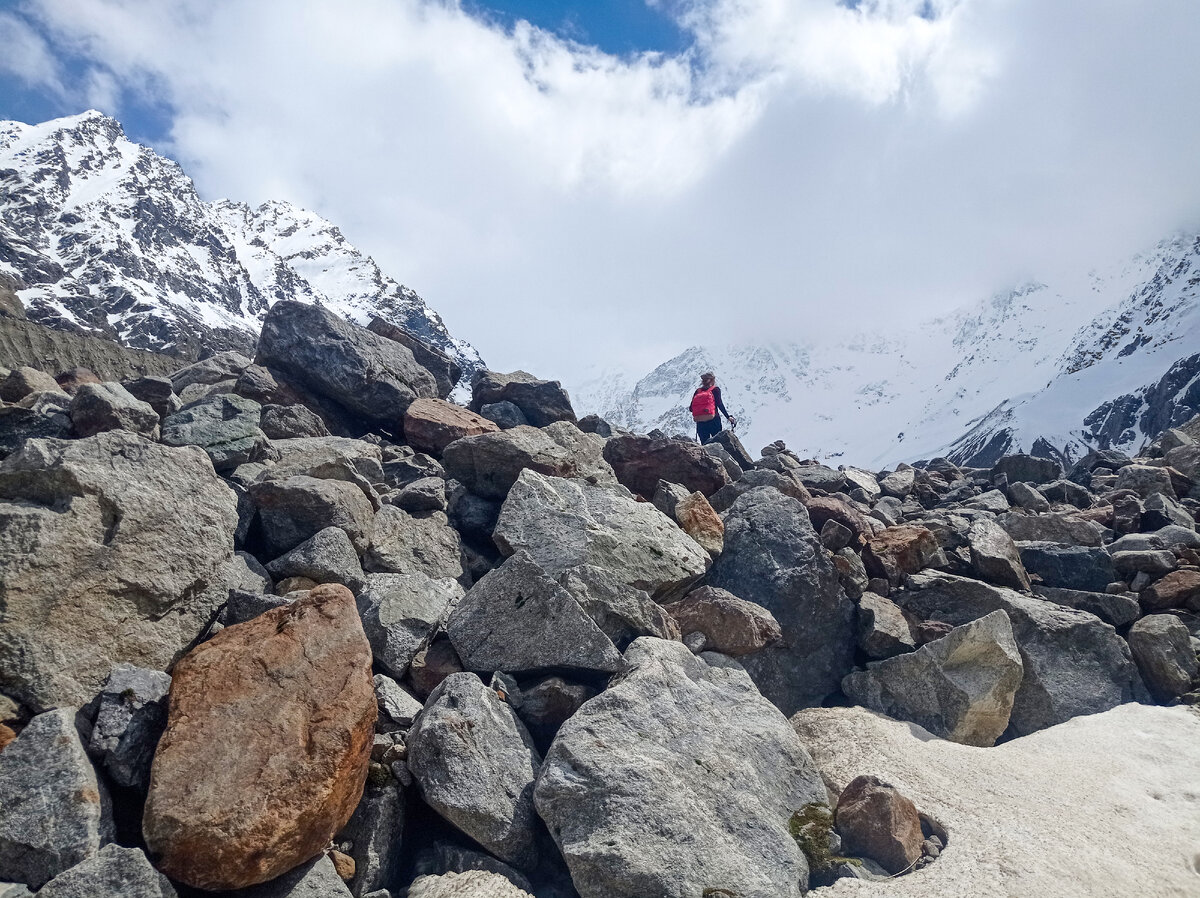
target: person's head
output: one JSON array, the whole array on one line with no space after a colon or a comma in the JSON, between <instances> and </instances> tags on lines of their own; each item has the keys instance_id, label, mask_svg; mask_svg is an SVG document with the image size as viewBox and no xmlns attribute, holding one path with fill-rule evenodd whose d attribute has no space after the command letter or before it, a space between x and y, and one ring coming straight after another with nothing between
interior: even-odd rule
<instances>
[{"instance_id":1,"label":"person's head","mask_svg":"<svg viewBox=\"0 0 1200 898\"><path fill-rule=\"evenodd\" d=\"M707 389L714 385L716 381L715 375L711 371L702 373L700 377L702 386Z\"/></svg>"}]
</instances>

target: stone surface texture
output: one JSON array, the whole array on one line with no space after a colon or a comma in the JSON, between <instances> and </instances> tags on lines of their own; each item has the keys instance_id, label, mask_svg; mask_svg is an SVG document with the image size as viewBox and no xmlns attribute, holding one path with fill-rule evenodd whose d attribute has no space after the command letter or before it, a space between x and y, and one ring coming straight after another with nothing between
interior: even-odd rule
<instances>
[{"instance_id":1,"label":"stone surface texture","mask_svg":"<svg viewBox=\"0 0 1200 898\"><path fill-rule=\"evenodd\" d=\"M856 703L898 719L914 722L940 737L968 745L992 746L1007 728L1016 692L1022 681L1023 665L1007 614L1000 609L960 627L910 653L903 654L869 665L865 671L854 671L843 680L843 691Z\"/></svg>"},{"instance_id":2,"label":"stone surface texture","mask_svg":"<svg viewBox=\"0 0 1200 898\"><path fill-rule=\"evenodd\" d=\"M430 695L423 711L408 736L408 764L426 802L444 818L496 856L524 870L535 866L538 858L538 820L533 801L533 787L541 759L526 728L508 704L471 672L449 675Z\"/></svg>"},{"instance_id":3,"label":"stone surface texture","mask_svg":"<svg viewBox=\"0 0 1200 898\"><path fill-rule=\"evenodd\" d=\"M74 709L63 708L35 716L16 739L0 752L0 880L24 883L36 889L74 865L96 855L102 844L113 838L112 809L77 733Z\"/></svg>"},{"instance_id":4,"label":"stone surface texture","mask_svg":"<svg viewBox=\"0 0 1200 898\"><path fill-rule=\"evenodd\" d=\"M549 477L527 470L521 473L503 506L492 537L506 555L524 550L551 576L587 564L606 569L619 576L626 585L649 592L657 600L677 594L706 572L710 562L706 552L649 502L637 502L624 488L597 486L584 481Z\"/></svg>"},{"instance_id":5,"label":"stone surface texture","mask_svg":"<svg viewBox=\"0 0 1200 898\"><path fill-rule=\"evenodd\" d=\"M769 487L760 487L740 496L726 515L725 549L706 579L707 585L725 589L744 600L753 602L769 610L781 626L783 641L745 658L743 664L764 695L787 713L818 703L839 689L842 677L852 669L854 607L840 586L837 568L819 541L802 503Z\"/></svg>"},{"instance_id":6,"label":"stone surface texture","mask_svg":"<svg viewBox=\"0 0 1200 898\"><path fill-rule=\"evenodd\" d=\"M797 898L807 886L808 868L787 827L792 813L810 802L825 802L826 793L818 773L779 711L761 697L738 664L713 654L714 667L679 644L646 637L635 641L624 655L630 671L607 690L583 705L563 726L547 754L534 791L536 805L566 861L581 898L628 898L736 895L745 898Z\"/></svg>"},{"instance_id":7,"label":"stone surface texture","mask_svg":"<svg viewBox=\"0 0 1200 898\"><path fill-rule=\"evenodd\" d=\"M187 655L174 669L168 725L155 757L142 830L158 869L189 885L210 890L242 888L269 880L317 856L350 818L359 801L366 780L377 708L371 673L371 655L351 593L339 585L318 586L297 603L274 609L246 623L225 629Z\"/></svg>"},{"instance_id":8,"label":"stone surface texture","mask_svg":"<svg viewBox=\"0 0 1200 898\"><path fill-rule=\"evenodd\" d=\"M115 663L125 662L165 671L201 632L225 598L225 576L233 560L233 535L237 520L235 496L215 474L206 455L196 448L167 448L122 431L111 431L79 441L33 440L0 466L0 686L37 710L63 705L81 706L93 698Z\"/></svg>"}]
</instances>

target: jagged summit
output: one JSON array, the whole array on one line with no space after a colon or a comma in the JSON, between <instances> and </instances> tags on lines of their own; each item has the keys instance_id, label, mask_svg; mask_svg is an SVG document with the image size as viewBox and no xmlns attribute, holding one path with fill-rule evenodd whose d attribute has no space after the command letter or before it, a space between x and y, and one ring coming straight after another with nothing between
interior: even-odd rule
<instances>
[{"instance_id":1,"label":"jagged summit","mask_svg":"<svg viewBox=\"0 0 1200 898\"><path fill-rule=\"evenodd\" d=\"M808 339L726 347L692 347L638 380L623 373L602 375L573 390L578 406L631 429L688 432L692 429L686 407L700 371L717 371L730 410L739 420L739 433L752 446L781 438L803 455L877 467L945 455L961 463L987 465L1003 454L1030 450L1072 461L1093 447L1136 450L1152 436L1200 411L1200 235L1183 233L1159 242L1153 249L1111 269L1047 283L1033 280L934 318L836 340L823 339L818 323Z\"/></svg>"},{"instance_id":2,"label":"jagged summit","mask_svg":"<svg viewBox=\"0 0 1200 898\"><path fill-rule=\"evenodd\" d=\"M468 373L483 364L471 344L451 336L440 318L414 291L385 274L373 260L355 248L335 225L316 214L280 200L254 207L233 201L204 202L179 164L127 139L119 122L93 109L80 114L35 125L0 122L0 277L13 282L32 319L57 328L105 336L133 347L192 357L204 349L251 348L267 310L279 298L316 302L361 325L378 316L406 328L453 356Z\"/></svg>"}]
</instances>

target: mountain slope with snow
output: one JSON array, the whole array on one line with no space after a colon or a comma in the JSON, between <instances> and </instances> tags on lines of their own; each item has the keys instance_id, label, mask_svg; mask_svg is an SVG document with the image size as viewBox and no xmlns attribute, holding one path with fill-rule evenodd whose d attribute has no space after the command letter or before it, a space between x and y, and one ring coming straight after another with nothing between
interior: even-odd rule
<instances>
[{"instance_id":1,"label":"mountain slope with snow","mask_svg":"<svg viewBox=\"0 0 1200 898\"><path fill-rule=\"evenodd\" d=\"M192 357L203 349L252 348L268 308L280 298L319 303L361 325L378 316L403 327L454 357L467 373L483 365L473 346L450 335L441 319L416 293L384 274L373 260L353 247L334 225L314 214L283 202L269 202L256 209L233 201L204 202L178 164L128 140L117 121L93 111L36 125L0 121L0 277L15 283L30 318L57 328L105 336L129 346Z\"/></svg>"},{"instance_id":2,"label":"mountain slope with snow","mask_svg":"<svg viewBox=\"0 0 1200 898\"><path fill-rule=\"evenodd\" d=\"M1031 283L909 327L862 333L848 339L689 349L633 383L625 373L602 375L572 389L578 407L632 429L692 433L687 405L701 371L715 370L742 437L753 449L780 437L802 455L878 467L942 455L981 465L1002 452L1029 451L1075 458L1092 446L1132 447L1200 409L1199 365L1185 361L1200 350L1200 236L1174 237L1119 267L1054 284Z\"/></svg>"}]
</instances>

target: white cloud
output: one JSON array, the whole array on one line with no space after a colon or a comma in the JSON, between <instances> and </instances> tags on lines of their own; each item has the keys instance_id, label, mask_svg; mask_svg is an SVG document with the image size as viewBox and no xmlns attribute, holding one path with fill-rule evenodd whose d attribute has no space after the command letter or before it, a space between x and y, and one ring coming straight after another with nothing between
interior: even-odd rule
<instances>
[{"instance_id":1,"label":"white cloud","mask_svg":"<svg viewBox=\"0 0 1200 898\"><path fill-rule=\"evenodd\" d=\"M852 9L829 0L686 0L667 4L695 36L695 46L680 56L612 57L521 24L510 32L471 18L454 2L212 2L208 0L45 0L35 5L40 23L57 44L92 61L94 83L145 95L174 109L171 149L207 195L247 200L288 199L318 210L441 311L454 331L476 343L491 363L567 377L590 362L652 356L691 343L742 336L807 337L947 307L1055 267L1099 263L1152 241L1200 212L1199 117L1200 71L1193 58L1200 27L1193 0L1079 5L1058 0L872 0Z\"/></svg>"},{"instance_id":2,"label":"white cloud","mask_svg":"<svg viewBox=\"0 0 1200 898\"><path fill-rule=\"evenodd\" d=\"M58 96L64 93L60 69L45 39L19 17L13 14L0 12L0 44L5 48L0 57L0 71L14 75L29 85L46 89L53 95Z\"/></svg>"}]
</instances>

